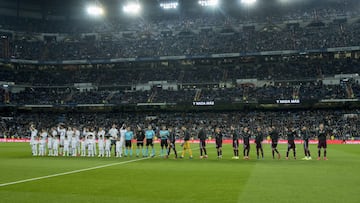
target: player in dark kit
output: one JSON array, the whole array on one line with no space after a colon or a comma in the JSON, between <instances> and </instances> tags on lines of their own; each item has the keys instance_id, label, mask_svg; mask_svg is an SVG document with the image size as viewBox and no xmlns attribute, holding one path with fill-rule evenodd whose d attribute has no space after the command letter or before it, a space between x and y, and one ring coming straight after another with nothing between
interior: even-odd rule
<instances>
[{"instance_id":1,"label":"player in dark kit","mask_svg":"<svg viewBox=\"0 0 360 203\"><path fill-rule=\"evenodd\" d=\"M136 157L139 157L140 153L140 149L141 150L143 157L144 155L144 147L143 149L144 144L145 134L143 130L142 130L140 126L138 126L137 129L136 134L137 146L136 153Z\"/></svg>"},{"instance_id":2,"label":"player in dark kit","mask_svg":"<svg viewBox=\"0 0 360 203\"><path fill-rule=\"evenodd\" d=\"M326 143L327 136L326 132L324 128L324 124L320 124L319 126L319 130L317 131L318 143L318 156L317 160L320 160L321 158L321 148L325 149L324 150L324 158L322 159L327 160L328 160L327 157L327 141Z\"/></svg>"},{"instance_id":3,"label":"player in dark kit","mask_svg":"<svg viewBox=\"0 0 360 203\"><path fill-rule=\"evenodd\" d=\"M221 159L222 157L222 143L223 135L219 127L216 127L215 130L215 135L216 147L217 151L218 159Z\"/></svg>"},{"instance_id":4,"label":"player in dark kit","mask_svg":"<svg viewBox=\"0 0 360 203\"><path fill-rule=\"evenodd\" d=\"M242 134L243 142L243 153L244 159L249 159L250 145L250 141L251 135L250 130L246 127L245 127Z\"/></svg>"},{"instance_id":5,"label":"player in dark kit","mask_svg":"<svg viewBox=\"0 0 360 203\"><path fill-rule=\"evenodd\" d=\"M234 126L231 126L231 133L233 140L233 145L234 157L233 155L232 159L239 159L239 149L238 151L239 143L239 136L237 132L236 131Z\"/></svg>"},{"instance_id":6,"label":"player in dark kit","mask_svg":"<svg viewBox=\"0 0 360 203\"><path fill-rule=\"evenodd\" d=\"M279 134L277 130L276 132L275 126L273 126L269 128L269 133L272 143L271 145L272 149L272 156L274 160L275 156L275 151L277 154L277 156L279 160L281 156L278 150L277 149L278 142L279 138Z\"/></svg>"},{"instance_id":7,"label":"player in dark kit","mask_svg":"<svg viewBox=\"0 0 360 203\"><path fill-rule=\"evenodd\" d=\"M312 159L310 154L309 145L309 139L310 137L309 132L305 126L301 129L300 133L304 142L304 151L305 157L301 160L310 160Z\"/></svg>"},{"instance_id":8,"label":"player in dark kit","mask_svg":"<svg viewBox=\"0 0 360 203\"><path fill-rule=\"evenodd\" d=\"M176 135L174 130L171 127L168 129L169 131L168 145L167 158L168 158L170 154L171 150L172 148L173 150L175 155L175 159L177 159L177 153L175 145L176 139Z\"/></svg>"},{"instance_id":9,"label":"player in dark kit","mask_svg":"<svg viewBox=\"0 0 360 203\"><path fill-rule=\"evenodd\" d=\"M257 155L257 159L259 159L259 151L261 151L262 159L264 159L263 147L262 146L263 137L264 137L260 127L258 127L257 130L255 139L256 149Z\"/></svg>"},{"instance_id":10,"label":"player in dark kit","mask_svg":"<svg viewBox=\"0 0 360 203\"><path fill-rule=\"evenodd\" d=\"M203 127L199 130L198 136L200 143L199 142L200 146L200 159L204 158L208 158L206 147L206 141L207 135L206 137L206 132Z\"/></svg>"},{"instance_id":11,"label":"player in dark kit","mask_svg":"<svg viewBox=\"0 0 360 203\"><path fill-rule=\"evenodd\" d=\"M296 150L295 141L296 131L292 128L291 127L286 129L287 131L288 149L287 147L286 157L287 161L289 158L289 152L291 148L293 151L294 159L296 159Z\"/></svg>"}]
</instances>

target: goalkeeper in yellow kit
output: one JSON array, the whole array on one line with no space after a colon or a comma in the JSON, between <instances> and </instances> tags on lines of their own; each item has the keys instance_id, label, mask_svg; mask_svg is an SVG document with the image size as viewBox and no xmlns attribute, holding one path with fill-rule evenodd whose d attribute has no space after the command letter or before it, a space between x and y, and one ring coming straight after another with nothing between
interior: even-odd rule
<instances>
[{"instance_id":1,"label":"goalkeeper in yellow kit","mask_svg":"<svg viewBox=\"0 0 360 203\"><path fill-rule=\"evenodd\" d=\"M186 152L187 151L188 151L190 156L189 158L191 159L193 158L192 153L192 151L190 147L190 141L189 143L190 138L190 134L187 130L185 126L184 126L181 128L184 134L184 141L182 145L183 145L183 150L182 154L180 158L184 158L184 156Z\"/></svg>"}]
</instances>

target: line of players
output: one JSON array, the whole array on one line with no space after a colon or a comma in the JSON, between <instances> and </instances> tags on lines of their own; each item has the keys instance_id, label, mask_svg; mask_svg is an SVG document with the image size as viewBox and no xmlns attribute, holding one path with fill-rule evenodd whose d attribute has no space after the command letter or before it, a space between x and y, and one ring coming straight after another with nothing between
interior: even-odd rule
<instances>
[{"instance_id":1,"label":"line of players","mask_svg":"<svg viewBox=\"0 0 360 203\"><path fill-rule=\"evenodd\" d=\"M305 126L299 131L292 127L285 128L288 145L286 153L286 158L288 161L290 150L294 151L293 152L293 158L296 159L296 149L295 140L298 135L302 137L305 157L304 156L303 160L312 160L311 155L309 147L310 133L308 129ZM250 147L250 137L255 135L255 140L257 159L264 158L264 154L263 149L262 142L264 138L264 134L261 128L259 126L256 130L256 132L252 132L246 127L245 127L242 134L243 144L243 153L244 159L249 159ZM321 160L321 149L323 149L323 159L327 161L327 132L325 129L323 124L320 124L316 132L312 132L318 137L318 156L317 160ZM275 126L268 127L268 134L271 140L272 158L275 159L275 153L279 160L281 157L280 153L277 148L278 143L279 139L279 134ZM233 139L233 143L234 155L233 159L239 159L239 150L238 152L239 141L238 141L240 137L232 125L231 130Z\"/></svg>"},{"instance_id":2,"label":"line of players","mask_svg":"<svg viewBox=\"0 0 360 203\"><path fill-rule=\"evenodd\" d=\"M161 149L160 156L168 158L172 150L178 159L178 155L175 147L176 137L175 131L172 127L168 128L164 125L156 134L151 125L144 131L139 125L134 133L130 127L123 124L119 129L114 124L107 134L104 129L100 127L97 132L92 128L83 128L82 135L77 128L68 127L66 128L62 125L52 128L50 135L45 128L39 133L34 125L30 125L31 136L30 141L33 156L56 156L60 155L65 156L86 156L93 157L97 155L100 157L111 157L112 148L114 147L116 157L129 156L133 156L132 144L132 140L136 138L136 156L139 157L141 152L143 157L155 157L155 151L153 141L156 135L159 137ZM258 126L253 133L246 126L240 134L233 125L231 128L231 135L233 139L233 159L239 159L239 139L242 138L243 142L243 157L248 161L250 152L250 139L255 136L255 140L257 159L264 158L264 153L262 145L264 137L263 130ZM320 160L321 154L321 148L323 148L323 159L327 161L327 144L326 142L327 134L322 123L315 133L318 138L318 160ZM285 159L289 159L289 153L292 149L294 159L296 159L296 152L295 139L298 135L298 131L291 127L285 129L288 142L288 146ZM279 134L275 127L273 126L266 130L271 139L272 157L275 160L275 153L278 159L282 158L277 148L279 138ZM183 149L180 159L184 157L185 153L189 153L189 158L193 158L192 151L190 147L190 134L184 125L181 129L183 136L183 141L181 145ZM311 160L309 145L310 133L305 126L301 128L300 134L304 142L304 152L305 156L302 160ZM208 138L205 129L201 128L198 133L198 137L200 142L200 159L208 158L206 147L206 142ZM224 135L221 128L216 127L213 134L215 138L218 159L222 159L222 143ZM151 147L151 154L148 153ZM96 148L96 140L98 144Z\"/></svg>"},{"instance_id":3,"label":"line of players","mask_svg":"<svg viewBox=\"0 0 360 203\"><path fill-rule=\"evenodd\" d=\"M132 141L135 137L137 141L136 156L139 157L141 152L143 157L155 157L155 150L153 142L156 134L151 125L144 131L138 126L135 135L131 128L131 127L123 125L118 129L116 125L114 124L107 134L104 129L100 127L96 133L95 128L84 128L82 133L76 128L69 127L65 128L64 125L60 125L51 129L51 134L45 128L38 132L34 125L30 125L30 144L33 156L60 156L86 156L93 157L97 155L99 157L111 157L112 148L115 148L115 157L129 156L133 156ZM177 158L177 152L175 148L176 135L172 128L167 129L164 125L158 133L161 140L161 152L160 156L168 156L172 150ZM188 136L188 140L190 140L190 134L186 133ZM185 127L182 127L183 131L187 131ZM151 153L149 156L149 150L151 147Z\"/></svg>"}]
</instances>

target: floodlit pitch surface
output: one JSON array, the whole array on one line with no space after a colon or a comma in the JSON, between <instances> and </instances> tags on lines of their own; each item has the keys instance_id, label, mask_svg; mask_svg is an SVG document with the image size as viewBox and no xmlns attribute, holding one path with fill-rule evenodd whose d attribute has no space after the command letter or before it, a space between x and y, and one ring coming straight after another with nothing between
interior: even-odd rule
<instances>
[{"instance_id":1,"label":"floodlit pitch surface","mask_svg":"<svg viewBox=\"0 0 360 203\"><path fill-rule=\"evenodd\" d=\"M231 145L224 145L223 160L217 160L214 145L208 145L209 159L200 161L197 145L193 145L194 151L194 159L190 160L188 158L175 160L172 158L165 160L159 157L134 161L137 158L109 158L35 157L30 156L30 146L26 143L0 143L0 190L1 202L97 202L208 202L259 202L272 203L289 202L324 203L335 202L356 203L360 202L359 192L360 188L360 145L329 145L328 154L329 161L316 161L317 150L315 145L311 145L313 161L302 161L303 151L301 145L297 145L298 160L284 160L286 145L279 145L282 155L281 160L272 160L270 146L264 144L265 160L256 160L254 145L251 150L251 160L231 160L232 152Z\"/></svg>"}]
</instances>

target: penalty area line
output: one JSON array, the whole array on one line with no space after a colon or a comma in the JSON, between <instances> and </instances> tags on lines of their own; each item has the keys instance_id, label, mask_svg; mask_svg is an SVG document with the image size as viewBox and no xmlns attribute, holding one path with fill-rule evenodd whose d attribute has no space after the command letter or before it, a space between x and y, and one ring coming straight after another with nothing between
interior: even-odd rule
<instances>
[{"instance_id":1,"label":"penalty area line","mask_svg":"<svg viewBox=\"0 0 360 203\"><path fill-rule=\"evenodd\" d=\"M148 159L150 159L150 157L144 157L146 158L142 158L131 160L120 162L113 163L104 165L97 166L88 168L65 172L49 175L32 178L17 181L5 183L0 184L0 188L1 187L12 185L29 182L56 177L61 176L78 173L88 171L104 168L108 167L130 163L140 161Z\"/></svg>"}]
</instances>

